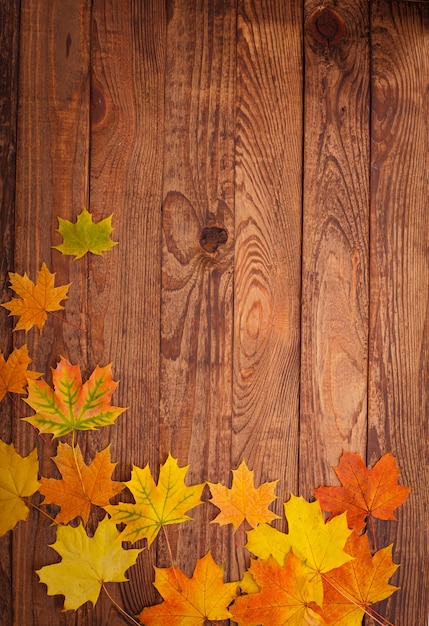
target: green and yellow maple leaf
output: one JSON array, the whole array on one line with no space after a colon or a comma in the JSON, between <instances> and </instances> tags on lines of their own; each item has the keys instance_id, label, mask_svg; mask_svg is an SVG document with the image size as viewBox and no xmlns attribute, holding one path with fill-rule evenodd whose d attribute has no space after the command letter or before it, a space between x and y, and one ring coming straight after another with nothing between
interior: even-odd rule
<instances>
[{"instance_id":1,"label":"green and yellow maple leaf","mask_svg":"<svg viewBox=\"0 0 429 626\"><path fill-rule=\"evenodd\" d=\"M63 243L52 247L59 251L64 255L71 255L75 256L75 260L81 258L88 252L101 256L103 252L109 250L119 243L109 238L113 230L111 225L112 219L112 215L96 223L93 222L92 214L84 208L77 218L75 223L63 218L58 217L59 226L58 231L63 238Z\"/></svg>"},{"instance_id":2,"label":"green and yellow maple leaf","mask_svg":"<svg viewBox=\"0 0 429 626\"><path fill-rule=\"evenodd\" d=\"M110 456L110 445L101 451L96 453L95 457L88 467L85 463L79 446L73 449L69 444L58 443L57 456L52 458L61 474L61 479L41 477L39 492L45 497L43 504L57 504L61 509L56 518L56 523L67 523L76 517L80 515L85 525L88 521L91 505L103 507L108 506L110 498L124 490L124 483L112 481L111 476L116 464L111 463Z\"/></svg>"},{"instance_id":3,"label":"green and yellow maple leaf","mask_svg":"<svg viewBox=\"0 0 429 626\"><path fill-rule=\"evenodd\" d=\"M38 458L37 449L32 450L27 457L23 457L16 452L13 444L7 444L0 440L0 536L12 529L19 521L27 519L29 509L22 498L31 496L39 489L38 472Z\"/></svg>"},{"instance_id":4,"label":"green and yellow maple leaf","mask_svg":"<svg viewBox=\"0 0 429 626\"><path fill-rule=\"evenodd\" d=\"M29 331L35 324L41 332L47 318L47 313L63 309L65 308L59 303L68 297L67 293L71 283L66 285L54 287L55 274L50 273L45 263L43 263L39 272L35 283L28 277L26 273L22 276L16 273L9 273L11 288L20 296L0 305L10 311L10 315L15 316L21 316L14 329Z\"/></svg>"},{"instance_id":5,"label":"green and yellow maple leaf","mask_svg":"<svg viewBox=\"0 0 429 626\"><path fill-rule=\"evenodd\" d=\"M155 568L155 580L154 585L164 599L162 603L154 606L145 608L137 618L147 626L203 626L209 621L225 620L231 617L228 607L236 596L237 588L237 583L223 583L223 568L215 563L210 553L198 560L192 577L188 578L180 569L174 567L168 568Z\"/></svg>"},{"instance_id":6,"label":"green and yellow maple leaf","mask_svg":"<svg viewBox=\"0 0 429 626\"><path fill-rule=\"evenodd\" d=\"M24 419L43 433L49 433L56 437L62 436L76 430L93 430L106 425L113 424L117 417L127 409L110 405L111 396L119 383L113 382L111 364L104 367L97 366L87 381L83 384L79 366L71 364L62 356L56 368L52 369L53 379L53 389L44 381L29 381L28 388L28 396L24 401L38 413Z\"/></svg>"},{"instance_id":7,"label":"green and yellow maple leaf","mask_svg":"<svg viewBox=\"0 0 429 626\"><path fill-rule=\"evenodd\" d=\"M99 524L93 537L88 537L82 525L76 527L66 526L58 526L56 540L51 546L62 558L61 562L43 567L36 572L39 576L41 582L46 584L48 588L48 595L65 595L64 610L75 610L88 601L96 605L102 586L107 582L123 582L128 580L125 575L126 570L134 565L141 549L130 549L126 550L122 547L123 537L114 524L106 516Z\"/></svg>"},{"instance_id":8,"label":"green and yellow maple leaf","mask_svg":"<svg viewBox=\"0 0 429 626\"><path fill-rule=\"evenodd\" d=\"M28 346L25 344L19 348L15 348L7 359L0 352L0 401L4 398L6 394L10 392L20 394L24 394L29 379L37 379L43 374L26 369L32 361L28 354Z\"/></svg>"},{"instance_id":9,"label":"green and yellow maple leaf","mask_svg":"<svg viewBox=\"0 0 429 626\"><path fill-rule=\"evenodd\" d=\"M180 523L192 519L186 514L189 510L202 503L200 499L205 483L187 486L184 481L189 466L179 467L177 461L169 454L167 459L160 469L158 484L156 485L147 464L143 469L133 465L132 478L126 484L135 498L135 503L121 503L104 507L111 516L113 521L126 524L123 534L124 539L133 542L145 538L150 546L163 526Z\"/></svg>"},{"instance_id":10,"label":"green and yellow maple leaf","mask_svg":"<svg viewBox=\"0 0 429 626\"><path fill-rule=\"evenodd\" d=\"M212 496L210 502L221 510L213 522L221 525L232 524L235 532L245 519L253 528L262 523L267 523L279 517L267 508L276 498L274 491L278 481L266 482L255 489L253 475L253 471L249 470L244 460L236 470L232 470L233 476L232 485L230 489L220 484L208 483Z\"/></svg>"}]
</instances>

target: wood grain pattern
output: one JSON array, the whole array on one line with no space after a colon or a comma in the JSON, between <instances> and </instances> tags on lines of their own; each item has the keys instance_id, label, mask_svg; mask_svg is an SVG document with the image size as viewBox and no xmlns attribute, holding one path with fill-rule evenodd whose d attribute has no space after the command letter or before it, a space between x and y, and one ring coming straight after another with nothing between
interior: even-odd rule
<instances>
[{"instance_id":1,"label":"wood grain pattern","mask_svg":"<svg viewBox=\"0 0 429 626\"><path fill-rule=\"evenodd\" d=\"M14 270L21 274L26 271L34 281L43 261L55 272L58 284L74 282L64 315L77 324L81 324L85 317L86 283L82 268L52 249L58 215L69 218L87 202L88 192L89 118L89 4L85 2L63 3L54 1L49 3L23 1L21 6L17 167L16 178L15 251ZM34 570L55 560L55 555L48 547L55 539L54 529L33 511L28 515L31 523L18 525L13 535L13 588L19 588L24 601L14 603L13 624L78 624L76 616L58 616L57 611L62 605L61 598L48 598L44 586L38 583ZM14 335L15 346L27 342L35 370L46 372L50 381L49 367L54 366L61 354L85 365L85 339L80 332L58 319L50 317L41 336L36 331L25 335L22 331ZM13 426L13 439L20 454L26 454L37 444L39 451L41 473L51 472L51 459L56 447L48 442L44 442L15 415Z\"/></svg>"},{"instance_id":2,"label":"wood grain pattern","mask_svg":"<svg viewBox=\"0 0 429 626\"><path fill-rule=\"evenodd\" d=\"M236 4L228 0L206 3L178 1L169 4L167 38L168 43L166 64L164 172L164 198L162 220L162 326L161 349L161 450L164 461L169 450L183 465L191 463L188 479L196 484L204 480L229 482L231 469L232 309L234 221L234 105ZM214 558L223 563L228 561L229 529L207 524L215 515L215 508L208 506L195 510L197 533L191 524L168 533L177 548L177 562L189 575L193 571L195 560L211 549ZM160 553L160 562L165 563L168 556Z\"/></svg>"},{"instance_id":3,"label":"wood grain pattern","mask_svg":"<svg viewBox=\"0 0 429 626\"><path fill-rule=\"evenodd\" d=\"M109 440L112 444L112 454L119 461L118 474L123 479L130 479L132 465L158 467L159 403L160 271L160 209L162 200L165 36L165 6L161 1L119 3L108 0L97 0L93 5L92 53L91 208L98 219L113 214L114 238L120 242L107 256L89 258L89 352L92 366L113 362L115 379L121 380L114 401L129 408L112 429L106 429L95 438L92 432L87 438L87 450L103 447ZM133 570L132 582L116 592L121 605L134 615L156 599L152 583L156 553L154 548L141 559Z\"/></svg>"},{"instance_id":4,"label":"wood grain pattern","mask_svg":"<svg viewBox=\"0 0 429 626\"><path fill-rule=\"evenodd\" d=\"M307 498L315 486L332 483L333 473L331 467L337 465L343 448L366 455L368 294L369 92L368 3L364 0L351 0L333 8L344 23L344 32L339 41L331 46L320 43L310 33L309 22L319 3L310 1L305 4L306 35L305 46L305 122L303 240L301 419L300 475L300 492Z\"/></svg>"},{"instance_id":5,"label":"wood grain pattern","mask_svg":"<svg viewBox=\"0 0 429 626\"><path fill-rule=\"evenodd\" d=\"M378 608L387 618L396 623L422 624L427 622L429 609L429 585L427 568L422 566L421 557L429 553L428 501L429 485L428 422L429 356L428 347L429 307L429 216L428 207L429 185L427 174L429 170L429 41L427 35L429 27L429 7L386 4L380 1L374 3L372 15L373 72L372 82L371 275L371 315L369 421L369 457L373 463L384 451L393 450L402 469L401 482L414 488L408 501L398 512L398 524L379 526L378 542L383 546L395 541L394 557L402 563L394 580L402 590Z\"/></svg>"},{"instance_id":6,"label":"wood grain pattern","mask_svg":"<svg viewBox=\"0 0 429 626\"><path fill-rule=\"evenodd\" d=\"M302 83L301 34L302 14L299 3L266 2L261 5L248 1L239 2L237 57L236 173L235 214L236 227L234 310L234 405L232 461L235 467L244 459L254 469L256 482L281 478L276 491L278 499L272 510L282 515L282 503L299 488L297 478L299 408L301 229L302 131Z\"/></svg>"},{"instance_id":7,"label":"wood grain pattern","mask_svg":"<svg viewBox=\"0 0 429 626\"><path fill-rule=\"evenodd\" d=\"M2 250L0 256L0 302L9 301L8 273L13 268L14 262L15 185L16 159L17 103L19 34L19 8L17 4L8 0L0 0L0 7L0 86L0 230L2 241ZM0 597L0 614L5 623L11 624L13 615L12 576L12 538L10 533L0 541L0 587L3 591ZM12 432L11 402L6 397L0 405L0 439L10 444ZM13 351L12 322L4 309L0 319L1 334L0 351L7 356Z\"/></svg>"}]
</instances>

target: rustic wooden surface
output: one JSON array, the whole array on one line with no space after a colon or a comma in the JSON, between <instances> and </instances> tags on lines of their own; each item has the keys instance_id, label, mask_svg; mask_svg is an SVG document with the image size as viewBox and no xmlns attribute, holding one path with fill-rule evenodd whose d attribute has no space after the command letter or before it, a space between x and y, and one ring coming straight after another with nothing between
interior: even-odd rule
<instances>
[{"instance_id":1,"label":"rustic wooden surface","mask_svg":"<svg viewBox=\"0 0 429 626\"><path fill-rule=\"evenodd\" d=\"M86 328L85 334L51 317L43 332L11 333L12 320L0 309L2 353L27 342L37 370L48 372L62 354L80 365L85 378L97 364L113 362L114 378L120 381L114 402L129 408L114 427L77 438L87 459L108 442L119 464L114 477L128 480L132 464L149 464L155 473L169 450L184 464L190 463L190 480L231 482L230 470L245 458L258 480L280 479L276 512L291 492L310 497L312 488L331 481L342 449L360 452L371 463L391 449L403 470L400 480L414 489L397 522L379 527L379 545L395 542L394 558L402 564L393 581L403 589L379 607L379 612L396 625L426 623L429 611L428 569L422 558L429 553L428 336L429 7L422 3L355 0L322 3L335 14L315 31L310 20L321 3L311 0L209 0L81 1L0 0L1 234L1 302L10 299L7 271L28 272L33 279L44 260L62 283L73 282L65 312L68 320ZM0 623L5 626L117 626L127 623L105 597L74 612L61 613L62 597L48 597L34 570L55 560L52 528L35 511L0 541ZM208 505L195 510L195 522L171 529L170 538L177 563L190 575L196 559L209 549L234 580L247 564L240 535L209 523L216 511ZM114 212L114 238L121 243L102 257L89 256L75 262L50 248L59 242L57 216L73 219L86 205L98 220ZM127 584L108 586L117 601L134 615L157 598L152 585L154 564L168 565L169 559L163 538L140 556ZM5 399L0 406L0 435L24 454L38 444L43 473L52 473L53 443L41 441Z\"/></svg>"}]
</instances>

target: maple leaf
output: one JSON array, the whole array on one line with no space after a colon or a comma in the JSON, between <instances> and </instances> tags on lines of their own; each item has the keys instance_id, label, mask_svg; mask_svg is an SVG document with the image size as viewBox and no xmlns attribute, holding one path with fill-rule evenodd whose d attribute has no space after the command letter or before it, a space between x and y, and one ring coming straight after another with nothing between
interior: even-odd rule
<instances>
[{"instance_id":1,"label":"maple leaf","mask_svg":"<svg viewBox=\"0 0 429 626\"><path fill-rule=\"evenodd\" d=\"M155 568L155 580L154 585L164 599L163 603L150 607L145 608L137 618L147 626L204 626L207 620L213 621L228 619L232 616L227 608L236 596L237 583L223 583L223 568L215 563L209 552L202 558L198 560L192 577L188 578L179 568Z\"/></svg>"},{"instance_id":2,"label":"maple leaf","mask_svg":"<svg viewBox=\"0 0 429 626\"><path fill-rule=\"evenodd\" d=\"M221 511L212 522L222 525L233 524L234 533L245 519L253 528L261 523L269 522L279 517L267 508L276 498L274 490L278 480L261 484L258 488L254 488L253 471L249 470L244 460L243 460L237 470L232 470L233 476L231 489L219 484L208 483L212 494L211 503L218 507Z\"/></svg>"},{"instance_id":3,"label":"maple leaf","mask_svg":"<svg viewBox=\"0 0 429 626\"><path fill-rule=\"evenodd\" d=\"M113 230L111 225L112 215L96 223L93 222L92 214L90 214L85 207L78 216L75 223L65 219L58 217L59 227L57 231L63 238L63 243L52 248L59 250L64 255L71 255L75 256L75 260L81 258L88 252L101 256L103 252L109 250L119 243L110 239L110 235Z\"/></svg>"},{"instance_id":4,"label":"maple leaf","mask_svg":"<svg viewBox=\"0 0 429 626\"><path fill-rule=\"evenodd\" d=\"M230 609L234 621L238 622L239 626L271 626L279 624L287 624L291 626L315 625L324 623L319 614L323 596L323 588L321 582L305 564L290 551L285 558L284 565L280 565L272 556L267 561L251 560L250 572L259 588L259 592L238 597Z\"/></svg>"},{"instance_id":5,"label":"maple leaf","mask_svg":"<svg viewBox=\"0 0 429 626\"><path fill-rule=\"evenodd\" d=\"M91 505L103 507L109 504L109 499L123 490L124 484L120 482L112 481L111 476L116 465L110 462L110 445L100 452L97 452L94 459L89 466L85 464L79 445L74 449L67 444L59 443L56 456L53 460L62 476L61 480L41 477L39 492L45 496L44 504L56 504L62 509L55 518L58 523L67 523L76 517L80 515L85 525L88 521Z\"/></svg>"},{"instance_id":6,"label":"maple leaf","mask_svg":"<svg viewBox=\"0 0 429 626\"><path fill-rule=\"evenodd\" d=\"M318 574L328 572L353 558L344 551L345 543L352 532L348 527L345 513L325 523L319 501L309 503L301 497L291 496L289 501L284 505L286 517L288 522L288 538L295 555L305 561L307 566Z\"/></svg>"},{"instance_id":7,"label":"maple leaf","mask_svg":"<svg viewBox=\"0 0 429 626\"><path fill-rule=\"evenodd\" d=\"M29 331L35 324L41 332L47 318L47 312L51 312L64 309L60 301L68 298L67 293L71 283L58 287L54 287L55 274L50 273L45 263L43 263L38 273L36 284L28 277L26 273L22 276L16 273L9 273L11 288L20 296L1 305L10 311L10 315L15 316L21 316L14 329Z\"/></svg>"},{"instance_id":8,"label":"maple leaf","mask_svg":"<svg viewBox=\"0 0 429 626\"><path fill-rule=\"evenodd\" d=\"M150 547L162 526L184 522L192 518L185 514L194 507L202 503L200 499L205 483L189 486L185 485L184 480L189 466L179 468L176 460L169 454L165 464L161 466L159 476L158 485L155 484L147 464L144 469L134 466L131 479L126 484L135 498L135 503L121 503L104 507L116 523L125 523L126 527L123 532L124 539L134 542L145 537Z\"/></svg>"},{"instance_id":9,"label":"maple leaf","mask_svg":"<svg viewBox=\"0 0 429 626\"><path fill-rule=\"evenodd\" d=\"M256 556L264 560L268 559L271 555L281 566L286 556L292 547L290 540L288 535L267 524L261 524L256 528L247 532L247 540L246 548Z\"/></svg>"},{"instance_id":10,"label":"maple leaf","mask_svg":"<svg viewBox=\"0 0 429 626\"><path fill-rule=\"evenodd\" d=\"M32 450L27 457L23 457L16 452L13 444L7 444L0 439L0 536L12 529L19 521L27 519L29 509L21 498L33 495L39 489L38 472L38 458L37 449Z\"/></svg>"},{"instance_id":11,"label":"maple leaf","mask_svg":"<svg viewBox=\"0 0 429 626\"><path fill-rule=\"evenodd\" d=\"M324 593L324 598L322 615L328 624L341 624L345 626L361 626L362 618L370 605L385 599L395 592L398 588L387 582L399 566L392 561L392 545L377 551L372 557L369 546L367 534L359 536L354 532L348 540L345 549L354 559L324 575L323 579Z\"/></svg>"},{"instance_id":12,"label":"maple leaf","mask_svg":"<svg viewBox=\"0 0 429 626\"><path fill-rule=\"evenodd\" d=\"M0 353L0 400L2 400L7 393L11 392L19 394L25 393L24 387L27 387L27 379L38 379L42 374L38 372L28 370L27 367L32 361L28 354L28 348L25 344L19 348L15 348L6 361L2 353Z\"/></svg>"},{"instance_id":13,"label":"maple leaf","mask_svg":"<svg viewBox=\"0 0 429 626\"><path fill-rule=\"evenodd\" d=\"M111 397L118 384L112 380L111 364L104 367L97 366L87 381L83 385L79 366L71 364L62 356L56 368L52 369L53 379L53 389L44 381L29 381L28 388L28 396L24 401L38 413L23 419L29 422L43 433L51 433L55 437L63 436L75 430L93 430L106 425L114 423L115 419L127 409L110 405Z\"/></svg>"},{"instance_id":14,"label":"maple leaf","mask_svg":"<svg viewBox=\"0 0 429 626\"><path fill-rule=\"evenodd\" d=\"M338 467L333 469L343 486L327 487L323 486L313 490L321 505L322 509L331 513L331 518L346 511L349 527L360 533L364 528L367 518L378 518L384 520L392 520L396 519L393 511L405 501L411 488L400 486L397 482L400 471L392 453L385 454L370 471L367 467L358 453L343 452Z\"/></svg>"},{"instance_id":15,"label":"maple leaf","mask_svg":"<svg viewBox=\"0 0 429 626\"><path fill-rule=\"evenodd\" d=\"M51 546L62 558L61 562L43 567L35 572L39 575L40 582L47 584L48 590L48 595L65 595L64 610L74 610L88 601L96 603L102 586L106 582L122 582L128 580L125 575L125 571L135 563L141 549L131 549L125 550L122 546L123 537L112 523L106 516L99 524L93 537L88 537L82 525L76 527L66 526L58 526L56 540Z\"/></svg>"}]
</instances>

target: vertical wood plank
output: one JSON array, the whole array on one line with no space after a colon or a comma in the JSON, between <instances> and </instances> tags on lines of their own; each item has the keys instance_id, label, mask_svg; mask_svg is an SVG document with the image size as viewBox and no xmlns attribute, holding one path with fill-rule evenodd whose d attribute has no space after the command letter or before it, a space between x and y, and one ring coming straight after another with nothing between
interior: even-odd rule
<instances>
[{"instance_id":1,"label":"vertical wood plank","mask_svg":"<svg viewBox=\"0 0 429 626\"><path fill-rule=\"evenodd\" d=\"M368 4L366 0L350 0L340 3L328 3L312 22L311 17L319 7L319 2L311 0L305 2L305 120L302 327L300 492L307 497L311 495L311 489L321 484L332 484L334 476L331 467L337 465L343 449L359 452L365 457L366 444L367 390L368 278L369 83Z\"/></svg>"},{"instance_id":2,"label":"vertical wood plank","mask_svg":"<svg viewBox=\"0 0 429 626\"><path fill-rule=\"evenodd\" d=\"M369 458L373 463L383 453L392 450L403 470L399 481L413 488L406 504L398 510L398 523L378 525L378 542L382 547L394 541L394 561L402 563L393 581L402 588L377 609L396 624L423 624L427 622L429 611L429 572L422 563L429 551L428 501L429 495L428 411L429 367L428 337L429 317L429 213L428 208L429 186L429 7L375 1L372 10L372 109L371 248L371 305L369 416Z\"/></svg>"},{"instance_id":3,"label":"vertical wood plank","mask_svg":"<svg viewBox=\"0 0 429 626\"><path fill-rule=\"evenodd\" d=\"M165 1L156 0L119 3L109 0L96 0L93 5L91 167L91 209L98 219L113 214L114 238L120 243L102 258L89 258L89 347L91 367L112 362L115 379L120 381L114 402L130 408L118 420L115 427L87 437L87 450L105 446L109 440L112 444L112 456L120 462L121 479L129 479L132 465L158 467L159 411L160 273L160 221L162 196L164 93ZM120 604L134 615L156 600L152 584L155 547L133 568L130 582L113 591L121 595Z\"/></svg>"},{"instance_id":4,"label":"vertical wood plank","mask_svg":"<svg viewBox=\"0 0 429 626\"><path fill-rule=\"evenodd\" d=\"M236 225L234 315L234 373L233 468L244 459L255 472L256 482L280 479L276 492L279 497L272 509L282 515L282 505L297 488L299 409L301 239L302 139L302 8L299 2L266 1L259 3L244 0L239 2L237 70L236 167Z\"/></svg>"},{"instance_id":5,"label":"vertical wood plank","mask_svg":"<svg viewBox=\"0 0 429 626\"><path fill-rule=\"evenodd\" d=\"M88 190L89 62L89 3L83 0L65 3L22 0L21 5L18 137L16 183L15 255L14 270L21 274L26 271L34 281L43 261L56 275L57 284L73 283L63 316L80 325L85 316L86 280L81 267L51 248L54 243L57 215L69 218L86 203ZM47 597L45 586L40 584L34 570L55 560L55 553L47 546L55 540L54 528L43 518L31 510L28 523L21 523L13 531L13 554L14 624L43 624L49 626L75 623L75 616L59 615L63 599ZM35 369L45 373L46 380L51 381L49 366L54 366L61 354L76 362L85 362L85 337L74 328L50 316L41 335L34 328L26 335L22 330L14 335L16 345L28 343ZM48 475L52 470L51 458L55 453L55 444L44 442L15 415L13 427L13 439L19 452L25 455L38 444L41 473Z\"/></svg>"},{"instance_id":6,"label":"vertical wood plank","mask_svg":"<svg viewBox=\"0 0 429 626\"><path fill-rule=\"evenodd\" d=\"M0 230L2 241L0 256L0 301L5 302L10 299L8 287L8 272L13 269L14 259L15 186L17 103L19 33L19 4L9 0L0 0ZM12 557L11 553L12 541L10 533L0 539L0 587L2 591L0 598L0 614L6 624L12 624L13 618L12 585ZM4 398L0 405L0 439L8 444L11 440L11 429L12 407L8 398ZM0 320L1 332L0 350L7 358L13 350L12 323L7 317L7 312L3 309Z\"/></svg>"},{"instance_id":7,"label":"vertical wood plank","mask_svg":"<svg viewBox=\"0 0 429 626\"><path fill-rule=\"evenodd\" d=\"M234 120L235 42L236 11L233 0L168 2L166 81L164 195L162 226L163 259L162 264L161 417L161 463L170 450L181 465L190 464L188 479L195 483L204 480L228 482L230 475L231 428L232 290L234 225ZM190 575L197 559L210 548L215 559L227 564L229 529L208 524L216 509L207 506L195 510L195 523L168 530L172 543L177 545L176 561ZM160 562L167 565L169 558L160 553Z\"/></svg>"}]
</instances>

